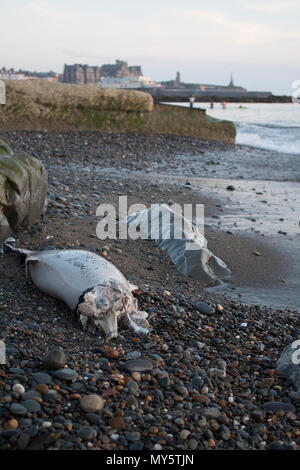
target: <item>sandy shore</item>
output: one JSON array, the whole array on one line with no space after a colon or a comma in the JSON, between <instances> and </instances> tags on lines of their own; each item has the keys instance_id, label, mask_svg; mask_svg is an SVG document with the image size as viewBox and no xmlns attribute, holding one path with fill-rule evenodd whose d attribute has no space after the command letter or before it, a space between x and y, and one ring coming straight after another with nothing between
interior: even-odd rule
<instances>
[{"instance_id":1,"label":"sandy shore","mask_svg":"<svg viewBox=\"0 0 300 470\"><path fill-rule=\"evenodd\" d=\"M118 135L84 132L72 133L4 132L0 135L16 151L25 151L43 161L49 173L49 207L43 221L17 233L18 243L22 246L39 249L49 244L57 248L80 247L102 254L117 265L130 280L139 285L138 302L150 314L151 334L144 339L136 338L130 330L123 330L120 339L108 341L95 335L83 333L69 311L59 302L46 297L25 280L24 269L15 255L2 258L0 277L2 297L2 337L8 344L9 362L1 376L0 420L4 430L0 436L1 448L23 448L178 449L232 449L299 448L299 408L290 398L291 386L275 374L276 362L283 348L298 336L299 323L297 312L291 308L269 307L244 304L243 295L263 286L276 291L290 275L286 252L261 231L230 230L223 217L230 212L230 203L224 204L224 195L202 186L197 178L220 178L242 182L243 177L255 179L254 168L246 170L238 163L244 153L248 162L258 157L257 150L181 137ZM130 203L148 204L157 202L204 203L207 220L205 231L209 248L228 264L233 273L232 284L211 289L197 281L182 278L165 254L148 241L101 241L96 238L96 207L103 202L117 203L120 195L127 195ZM12 390L12 384L19 380L28 391L37 388L33 375L41 370L41 357L57 345L67 354L69 367L79 374L74 382L60 380L50 372L50 380L37 402L41 408L20 418L16 429L9 428L7 422L14 417L10 410L11 402L23 402ZM88 393L97 393L106 399L106 405L101 415L86 416L80 409L79 399ZM135 377L123 368L126 359L139 356L152 360L153 368ZM213 313L200 312L195 306L199 299L213 305ZM281 402L268 412L265 404L270 403ZM117 372L122 376L117 383L113 377ZM42 423L50 421L49 429Z\"/></svg>"}]
</instances>

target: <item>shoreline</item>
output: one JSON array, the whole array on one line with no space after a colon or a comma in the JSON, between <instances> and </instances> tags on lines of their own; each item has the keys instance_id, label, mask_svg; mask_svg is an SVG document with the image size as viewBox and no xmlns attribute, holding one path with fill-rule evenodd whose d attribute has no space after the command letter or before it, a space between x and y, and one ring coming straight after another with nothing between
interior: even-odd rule
<instances>
[{"instance_id":1,"label":"shoreline","mask_svg":"<svg viewBox=\"0 0 300 470\"><path fill-rule=\"evenodd\" d=\"M228 262L231 256L234 269L241 277L245 264L248 268L244 278L263 282L271 275L276 277L284 260L279 252L262 238L233 235L210 225L215 216L224 216L228 211L219 198L185 182L193 182L191 176L181 175L186 181L179 184L165 179L166 171L180 172L179 161L188 164L194 157L211 175L211 169L222 166L209 164L213 152L217 161L235 149L239 159L242 150L226 144L218 144L171 136L144 136L82 132L60 133L22 132L1 132L1 137L16 151L24 151L44 162L49 175L49 206L44 219L33 226L18 231L16 235L20 246L39 249L47 245L63 248L80 248L97 252L113 262L132 282L139 285L137 300L140 308L149 312L150 335L137 337L131 330L121 330L118 338L109 340L98 334L83 332L71 312L61 303L44 295L26 280L24 268L15 254L2 257L0 277L2 315L0 319L1 336L7 343L8 362L0 376L0 448L58 449L157 450L236 449L300 449L299 428L299 402L292 397L290 384L276 374L276 363L284 347L299 336L299 315L294 309L265 307L244 303L243 296L233 300L227 292L207 289L198 281L183 279L166 255L150 241L101 241L96 239L96 208L100 203L109 202L117 203L119 195L129 195L129 204L139 202L147 204L158 202L204 203L209 223L205 232L210 250ZM20 418L17 428L9 430L7 422L14 417L10 411L11 403L23 403L22 398L14 395L12 387L16 381L22 383L27 392L36 393L34 375L38 372L47 373L49 382L38 388L38 410ZM44 354L58 346L66 352L69 368L79 373L75 381L70 382L57 378L53 372L44 370L40 363ZM101 413L85 414L80 408L79 397L95 392L105 399L105 406ZM134 357L146 358L152 362L153 370L134 375L124 369L125 361ZM214 305L210 313L199 311L195 305L199 300ZM264 251L264 256L254 256L253 251ZM197 172L197 161L189 168ZM230 168L237 164L228 162Z\"/></svg>"}]
</instances>

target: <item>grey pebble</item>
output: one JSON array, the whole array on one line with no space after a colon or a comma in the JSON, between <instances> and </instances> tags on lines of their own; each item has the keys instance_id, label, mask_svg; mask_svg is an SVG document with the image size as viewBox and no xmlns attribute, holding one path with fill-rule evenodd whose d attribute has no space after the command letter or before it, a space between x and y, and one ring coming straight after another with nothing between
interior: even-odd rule
<instances>
[{"instance_id":1,"label":"grey pebble","mask_svg":"<svg viewBox=\"0 0 300 470\"><path fill-rule=\"evenodd\" d=\"M135 359L137 360L132 360L125 362L124 367L127 370L131 372L143 372L152 370L153 366L152 362L146 359Z\"/></svg>"},{"instance_id":2,"label":"grey pebble","mask_svg":"<svg viewBox=\"0 0 300 470\"><path fill-rule=\"evenodd\" d=\"M17 403L13 403L10 407L10 412L15 416L25 416L27 414L27 410L24 406Z\"/></svg>"},{"instance_id":3,"label":"grey pebble","mask_svg":"<svg viewBox=\"0 0 300 470\"><path fill-rule=\"evenodd\" d=\"M89 426L86 426L81 428L78 434L83 440L90 441L94 439L96 437L97 433L95 429Z\"/></svg>"},{"instance_id":4,"label":"grey pebble","mask_svg":"<svg viewBox=\"0 0 300 470\"><path fill-rule=\"evenodd\" d=\"M57 348L48 352L46 356L42 359L42 364L44 368L51 370L55 370L64 368L64 367L67 363L67 359L65 354L63 350Z\"/></svg>"},{"instance_id":5,"label":"grey pebble","mask_svg":"<svg viewBox=\"0 0 300 470\"><path fill-rule=\"evenodd\" d=\"M133 442L139 441L141 436L140 437L140 432L136 431L131 431L133 432L125 432L124 436L128 441Z\"/></svg>"},{"instance_id":6,"label":"grey pebble","mask_svg":"<svg viewBox=\"0 0 300 470\"><path fill-rule=\"evenodd\" d=\"M200 301L199 300L196 304L196 309L202 313L207 314L211 314L215 313L215 308L214 308L210 305L204 302Z\"/></svg>"},{"instance_id":7,"label":"grey pebble","mask_svg":"<svg viewBox=\"0 0 300 470\"><path fill-rule=\"evenodd\" d=\"M23 402L23 406L25 407L28 412L35 413L41 410L41 406L40 405L37 401L33 400L30 399Z\"/></svg>"},{"instance_id":8,"label":"grey pebble","mask_svg":"<svg viewBox=\"0 0 300 470\"><path fill-rule=\"evenodd\" d=\"M34 381L38 384L52 384L53 382L52 378L49 374L41 372L38 372L33 375L33 377Z\"/></svg>"},{"instance_id":9,"label":"grey pebble","mask_svg":"<svg viewBox=\"0 0 300 470\"><path fill-rule=\"evenodd\" d=\"M264 410L269 411L275 411L273 412L282 411L295 413L296 409L292 404L283 402L268 402L263 405Z\"/></svg>"},{"instance_id":10,"label":"grey pebble","mask_svg":"<svg viewBox=\"0 0 300 470\"><path fill-rule=\"evenodd\" d=\"M56 377L62 380L71 381L75 380L78 376L77 372L75 370L67 368L61 368L63 369L59 369L54 372L55 377Z\"/></svg>"}]
</instances>

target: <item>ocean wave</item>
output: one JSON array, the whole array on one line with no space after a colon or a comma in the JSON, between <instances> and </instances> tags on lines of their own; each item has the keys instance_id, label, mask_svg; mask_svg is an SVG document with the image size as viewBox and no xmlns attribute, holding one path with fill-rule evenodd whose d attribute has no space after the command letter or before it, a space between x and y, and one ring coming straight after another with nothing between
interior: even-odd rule
<instances>
[{"instance_id":1,"label":"ocean wave","mask_svg":"<svg viewBox=\"0 0 300 470\"><path fill-rule=\"evenodd\" d=\"M236 143L239 144L275 151L280 153L295 154L297 155L300 154L300 143L296 141L292 142L287 141L283 142L275 142L269 137L265 137L254 133L248 132L237 132Z\"/></svg>"},{"instance_id":2,"label":"ocean wave","mask_svg":"<svg viewBox=\"0 0 300 470\"><path fill-rule=\"evenodd\" d=\"M281 124L262 123L252 122L242 122L236 121L235 123L237 127L254 127L272 129L286 129L284 130L291 129L300 129L300 124L298 125L291 125L285 124L287 125Z\"/></svg>"}]
</instances>

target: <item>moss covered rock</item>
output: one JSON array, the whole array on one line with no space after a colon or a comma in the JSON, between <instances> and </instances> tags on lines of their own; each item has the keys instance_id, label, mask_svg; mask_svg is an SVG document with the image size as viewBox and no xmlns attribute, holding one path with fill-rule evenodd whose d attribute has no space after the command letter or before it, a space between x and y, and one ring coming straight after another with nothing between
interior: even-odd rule
<instances>
[{"instance_id":1,"label":"moss covered rock","mask_svg":"<svg viewBox=\"0 0 300 470\"><path fill-rule=\"evenodd\" d=\"M12 155L13 153L11 149L8 144L4 142L4 141L0 139L0 155L3 154L8 155Z\"/></svg>"},{"instance_id":2,"label":"moss covered rock","mask_svg":"<svg viewBox=\"0 0 300 470\"><path fill-rule=\"evenodd\" d=\"M31 224L37 220L45 209L46 205L47 187L47 173L42 163L36 159L25 154L7 155L0 155L0 244L19 226Z\"/></svg>"}]
</instances>

